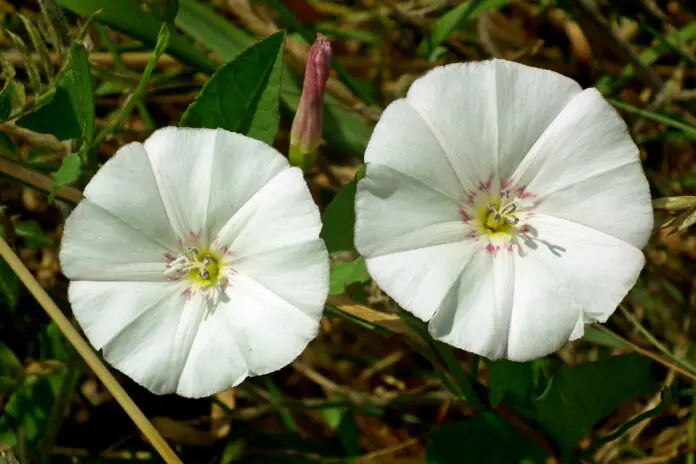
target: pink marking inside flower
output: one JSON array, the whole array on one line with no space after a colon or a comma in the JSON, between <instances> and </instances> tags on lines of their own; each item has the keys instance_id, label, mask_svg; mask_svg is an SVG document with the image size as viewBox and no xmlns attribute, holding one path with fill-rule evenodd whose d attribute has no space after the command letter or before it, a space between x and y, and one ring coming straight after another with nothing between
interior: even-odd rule
<instances>
[{"instance_id":1,"label":"pink marking inside flower","mask_svg":"<svg viewBox=\"0 0 696 464\"><path fill-rule=\"evenodd\" d=\"M513 181L512 177L511 177L504 179L501 184L501 189L504 190L509 190L512 185L513 185Z\"/></svg>"},{"instance_id":2,"label":"pink marking inside flower","mask_svg":"<svg viewBox=\"0 0 696 464\"><path fill-rule=\"evenodd\" d=\"M523 200L534 196L534 194L526 190L526 185L519 187L516 191L518 197Z\"/></svg>"},{"instance_id":3,"label":"pink marking inside flower","mask_svg":"<svg viewBox=\"0 0 696 464\"><path fill-rule=\"evenodd\" d=\"M458 211L459 211L459 214L462 219L464 223L468 223L471 219L471 217L463 207L460 207Z\"/></svg>"},{"instance_id":4,"label":"pink marking inside flower","mask_svg":"<svg viewBox=\"0 0 696 464\"><path fill-rule=\"evenodd\" d=\"M489 254L495 257L500 250L500 246L498 245L493 245L492 243L488 243L485 248L485 251Z\"/></svg>"},{"instance_id":5,"label":"pink marking inside flower","mask_svg":"<svg viewBox=\"0 0 696 464\"><path fill-rule=\"evenodd\" d=\"M186 288L188 289L183 290L181 295L187 300L191 298L193 294L192 290L190 288Z\"/></svg>"},{"instance_id":6,"label":"pink marking inside flower","mask_svg":"<svg viewBox=\"0 0 696 464\"><path fill-rule=\"evenodd\" d=\"M481 191L489 192L492 185L492 181L493 177L492 175L485 181L480 181L479 184L478 189Z\"/></svg>"}]
</instances>

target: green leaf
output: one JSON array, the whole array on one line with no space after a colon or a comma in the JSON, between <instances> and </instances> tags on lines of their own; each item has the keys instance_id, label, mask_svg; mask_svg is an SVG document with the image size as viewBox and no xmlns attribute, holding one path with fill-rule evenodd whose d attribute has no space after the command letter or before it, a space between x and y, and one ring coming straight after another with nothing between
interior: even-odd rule
<instances>
[{"instance_id":1,"label":"green leaf","mask_svg":"<svg viewBox=\"0 0 696 464\"><path fill-rule=\"evenodd\" d=\"M18 158L17 149L14 143L10 137L5 133L0 131L0 155L8 156L8 157L16 159Z\"/></svg>"},{"instance_id":2,"label":"green leaf","mask_svg":"<svg viewBox=\"0 0 696 464\"><path fill-rule=\"evenodd\" d=\"M331 268L330 286L329 293L331 295L339 295L345 292L346 288L353 283L363 283L368 282L371 278L367 271L366 265L362 257L350 262L336 265Z\"/></svg>"},{"instance_id":3,"label":"green leaf","mask_svg":"<svg viewBox=\"0 0 696 464\"><path fill-rule=\"evenodd\" d=\"M20 221L15 223L15 232L17 236L25 239L24 246L26 248L40 248L46 246L52 245L54 242L45 235L40 226L36 221L30 220L32 221Z\"/></svg>"},{"instance_id":4,"label":"green leaf","mask_svg":"<svg viewBox=\"0 0 696 464\"><path fill-rule=\"evenodd\" d=\"M1 342L0 343L0 376L3 377L15 378L19 377L22 371L22 363L8 346Z\"/></svg>"},{"instance_id":5,"label":"green leaf","mask_svg":"<svg viewBox=\"0 0 696 464\"><path fill-rule=\"evenodd\" d=\"M323 226L321 234L324 240L329 253L341 251L349 251L354 249L354 231L355 217L354 206L357 182L353 180L340 190L329 204L326 209L323 216Z\"/></svg>"},{"instance_id":6,"label":"green leaf","mask_svg":"<svg viewBox=\"0 0 696 464\"><path fill-rule=\"evenodd\" d=\"M620 340L606 332L602 331L597 328L592 326L587 326L585 330L582 340L599 345L605 346L611 348L620 348L624 346L624 343Z\"/></svg>"},{"instance_id":7,"label":"green leaf","mask_svg":"<svg viewBox=\"0 0 696 464\"><path fill-rule=\"evenodd\" d=\"M191 127L220 128L245 134L271 144L277 131L279 122L278 105L282 64L282 53L284 41L284 32L278 32L249 48L219 69L204 86L198 98L188 107L181 120L181 125Z\"/></svg>"},{"instance_id":8,"label":"green leaf","mask_svg":"<svg viewBox=\"0 0 696 464\"><path fill-rule=\"evenodd\" d=\"M496 9L504 5L508 4L511 0L469 0L450 10L438 19L434 24L429 35L420 44L418 50L420 55L427 58L451 33L467 21L475 18L491 10Z\"/></svg>"},{"instance_id":9,"label":"green leaf","mask_svg":"<svg viewBox=\"0 0 696 464\"><path fill-rule=\"evenodd\" d=\"M81 137L90 142L94 138L95 122L94 97L91 80L88 55L83 45L75 43L70 49L69 54L70 60L69 67L63 75L55 90L41 96L41 101L37 101L38 109L22 117L17 121L17 125L41 133L53 134L60 140L75 139Z\"/></svg>"},{"instance_id":10,"label":"green leaf","mask_svg":"<svg viewBox=\"0 0 696 464\"><path fill-rule=\"evenodd\" d=\"M15 81L10 79L11 80L7 80L4 86L0 92L0 122L8 119L12 112L13 107L14 95L16 86Z\"/></svg>"},{"instance_id":11,"label":"green leaf","mask_svg":"<svg viewBox=\"0 0 696 464\"><path fill-rule=\"evenodd\" d=\"M69 53L70 59L70 70L64 78L64 86L68 89L73 108L82 128L82 136L84 140L91 142L94 138L95 126L95 103L87 51L82 44L75 44L71 46Z\"/></svg>"},{"instance_id":12,"label":"green leaf","mask_svg":"<svg viewBox=\"0 0 696 464\"><path fill-rule=\"evenodd\" d=\"M8 265L5 260L0 258L0 297L6 302L10 309L16 308L19 301L20 290L19 279L12 269Z\"/></svg>"},{"instance_id":13,"label":"green leaf","mask_svg":"<svg viewBox=\"0 0 696 464\"><path fill-rule=\"evenodd\" d=\"M535 463L545 463L548 453L533 440L523 434L499 416L490 412L483 412L472 419L437 428L431 433L426 453L428 464L447 464L460 462L505 464L520 463L530 464Z\"/></svg>"},{"instance_id":14,"label":"green leaf","mask_svg":"<svg viewBox=\"0 0 696 464\"><path fill-rule=\"evenodd\" d=\"M21 127L40 133L53 134L59 141L79 138L82 134L82 126L74 109L72 103L69 89L64 85L59 84L55 89L42 96L40 101L37 101L38 109L19 118L16 124ZM63 82L70 86L71 74L69 70L65 75Z\"/></svg>"},{"instance_id":15,"label":"green leaf","mask_svg":"<svg viewBox=\"0 0 696 464\"><path fill-rule=\"evenodd\" d=\"M533 362L526 362L522 363L505 360L499 360L495 361L487 361L490 392L490 401L492 406L495 407L503 400L506 395L510 395L523 400L530 398L534 391L535 383L535 371Z\"/></svg>"},{"instance_id":16,"label":"green leaf","mask_svg":"<svg viewBox=\"0 0 696 464\"><path fill-rule=\"evenodd\" d=\"M651 394L655 391L656 382L651 372L651 361L636 354L629 354L605 359L572 367L563 366L551 379L546 390L534 403L538 419L550 435L554 437L563 452L567 453L590 428L622 404L636 397Z\"/></svg>"},{"instance_id":17,"label":"green leaf","mask_svg":"<svg viewBox=\"0 0 696 464\"><path fill-rule=\"evenodd\" d=\"M71 184L77 181L80 177L82 166L80 156L77 154L70 154L64 158L62 165L56 173L54 181L54 185L51 193L49 197L49 201L53 201L55 194L59 191L62 186Z\"/></svg>"},{"instance_id":18,"label":"green leaf","mask_svg":"<svg viewBox=\"0 0 696 464\"><path fill-rule=\"evenodd\" d=\"M96 11L102 9L97 20L127 35L140 40L152 47L156 44L160 23L154 16L144 11L133 0L58 0L59 5L83 17L87 17ZM199 69L204 72L211 73L215 71L216 65L187 40L179 36L172 35L167 52L176 58Z\"/></svg>"},{"instance_id":19,"label":"green leaf","mask_svg":"<svg viewBox=\"0 0 696 464\"><path fill-rule=\"evenodd\" d=\"M77 383L77 371L70 374L63 363L50 375L32 375L24 377L22 384L12 395L6 405L3 416L0 420L0 443L6 443L12 446L17 446L17 431L21 428L24 435L26 447L30 454L34 454L41 448L40 443L53 433L51 429L59 425L64 409L54 410L55 406L62 406L59 400L68 393L68 401ZM51 323L46 328L39 336L40 360L57 360L64 361L68 360L63 337L56 325Z\"/></svg>"}]
</instances>

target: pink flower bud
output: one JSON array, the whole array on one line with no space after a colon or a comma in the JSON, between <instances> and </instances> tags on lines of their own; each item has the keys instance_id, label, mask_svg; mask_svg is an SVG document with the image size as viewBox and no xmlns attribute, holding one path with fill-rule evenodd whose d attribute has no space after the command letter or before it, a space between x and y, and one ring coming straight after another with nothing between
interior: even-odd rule
<instances>
[{"instance_id":1,"label":"pink flower bud","mask_svg":"<svg viewBox=\"0 0 696 464\"><path fill-rule=\"evenodd\" d=\"M323 98L325 87L329 74L329 70L332 53L329 41L322 34L317 34L317 39L310 49L306 67L303 89L298 109L292 126L290 140L290 163L301 168L305 171L309 170L315 162L317 154L317 149L321 140L321 136L323 121Z\"/></svg>"}]
</instances>

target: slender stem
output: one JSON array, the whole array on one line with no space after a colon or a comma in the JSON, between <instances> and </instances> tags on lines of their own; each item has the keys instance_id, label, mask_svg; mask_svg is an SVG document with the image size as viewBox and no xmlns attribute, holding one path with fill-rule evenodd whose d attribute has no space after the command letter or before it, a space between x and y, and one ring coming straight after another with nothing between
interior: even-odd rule
<instances>
[{"instance_id":1,"label":"slender stem","mask_svg":"<svg viewBox=\"0 0 696 464\"><path fill-rule=\"evenodd\" d=\"M100 132L95 141L95 146L99 146L104 139L110 134L118 130L128 117L131 111L141 97L144 90L161 55L164 53L168 46L171 34L169 27L166 23L163 23L160 29L156 45L152 56L148 62L139 82L137 87L130 96L114 121Z\"/></svg>"},{"instance_id":2,"label":"slender stem","mask_svg":"<svg viewBox=\"0 0 696 464\"><path fill-rule=\"evenodd\" d=\"M50 177L42 173L4 157L0 157L0 173L8 176L24 184L47 193L52 191L54 180ZM78 189L72 186L67 185L61 187L55 196L62 200L72 204L77 204L82 198L82 192Z\"/></svg>"},{"instance_id":3,"label":"slender stem","mask_svg":"<svg viewBox=\"0 0 696 464\"><path fill-rule=\"evenodd\" d=\"M70 342L86 363L110 392L167 464L181 464L180 460L168 444L134 402L95 353L46 292L19 258L11 249L7 243L0 236L0 255L9 265Z\"/></svg>"},{"instance_id":4,"label":"slender stem","mask_svg":"<svg viewBox=\"0 0 696 464\"><path fill-rule=\"evenodd\" d=\"M104 45L111 54L113 59L114 66L118 72L125 72L127 69L121 57L118 49L109 36L104 26L100 24L96 24L95 28L100 38ZM136 104L138 110L146 126L153 132L156 128L156 127L151 115L148 111L146 106L142 100L138 100Z\"/></svg>"},{"instance_id":5,"label":"slender stem","mask_svg":"<svg viewBox=\"0 0 696 464\"><path fill-rule=\"evenodd\" d=\"M688 441L689 451L686 457L686 464L696 464L696 454L694 453L696 445L696 395L692 395L691 400L691 412L689 420L688 429Z\"/></svg>"},{"instance_id":6,"label":"slender stem","mask_svg":"<svg viewBox=\"0 0 696 464\"><path fill-rule=\"evenodd\" d=\"M684 368L695 374L696 374L696 367L689 363L674 356L670 350L665 345L660 342L646 329L642 326L638 320L627 310L622 306L619 307L623 314L645 338L667 357L673 360Z\"/></svg>"},{"instance_id":7,"label":"slender stem","mask_svg":"<svg viewBox=\"0 0 696 464\"><path fill-rule=\"evenodd\" d=\"M626 345L641 355L651 359L685 377L696 382L696 375L681 367L670 362L659 355L643 348L622 337L611 330L600 324L599 323L596 327L600 330L613 337L617 340Z\"/></svg>"},{"instance_id":8,"label":"slender stem","mask_svg":"<svg viewBox=\"0 0 696 464\"><path fill-rule=\"evenodd\" d=\"M654 112L636 107L614 99L609 99L609 102L614 106L620 109L639 115L655 122L667 125L680 130L692 137L696 137L696 127L691 125Z\"/></svg>"}]
</instances>

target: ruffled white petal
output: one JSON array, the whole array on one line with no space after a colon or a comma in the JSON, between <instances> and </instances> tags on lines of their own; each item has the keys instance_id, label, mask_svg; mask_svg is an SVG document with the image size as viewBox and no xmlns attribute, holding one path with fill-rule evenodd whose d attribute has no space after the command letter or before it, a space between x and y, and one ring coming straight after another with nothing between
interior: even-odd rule
<instances>
[{"instance_id":1,"label":"ruffled white petal","mask_svg":"<svg viewBox=\"0 0 696 464\"><path fill-rule=\"evenodd\" d=\"M644 263L644 256L639 249L621 240L594 229L561 219L540 215L531 220L530 239L523 245L520 254L515 255L515 278L512 314L508 344L508 357L513 360L524 361L546 355L558 349L572 337L576 338L582 335L578 321L594 321L605 322L636 281Z\"/></svg>"},{"instance_id":2,"label":"ruffled white petal","mask_svg":"<svg viewBox=\"0 0 696 464\"><path fill-rule=\"evenodd\" d=\"M321 316L328 292L329 284L329 256L323 241L319 239L291 246L277 250L240 259L234 263L235 271L253 280L271 292L289 303L307 315L318 320Z\"/></svg>"},{"instance_id":3,"label":"ruffled white petal","mask_svg":"<svg viewBox=\"0 0 696 464\"><path fill-rule=\"evenodd\" d=\"M155 131L144 143L154 174L161 197L172 227L179 237L185 239L191 234L208 234L208 210L212 176L218 130L168 127Z\"/></svg>"},{"instance_id":4,"label":"ruffled white petal","mask_svg":"<svg viewBox=\"0 0 696 464\"><path fill-rule=\"evenodd\" d=\"M95 175L84 190L84 195L89 201L107 211L151 240L173 249L177 246L178 238L171 227L161 198L155 182L155 178L146 151L141 143L132 143L120 148L117 152Z\"/></svg>"},{"instance_id":5,"label":"ruffled white petal","mask_svg":"<svg viewBox=\"0 0 696 464\"><path fill-rule=\"evenodd\" d=\"M238 259L311 241L318 238L321 227L319 211L311 196L303 177L302 171L297 168L288 168L279 173L251 197L220 230L217 237L220 242L230 246L231 251Z\"/></svg>"},{"instance_id":6,"label":"ruffled white petal","mask_svg":"<svg viewBox=\"0 0 696 464\"><path fill-rule=\"evenodd\" d=\"M459 63L435 68L413 83L405 99L422 117L431 130L447 157L457 177L466 189L475 189L480 181L486 179L495 172L495 163L498 141L498 126L496 106L496 89L495 66L488 62L476 62L472 63ZM380 162L376 159L372 162Z\"/></svg>"},{"instance_id":7,"label":"ruffled white petal","mask_svg":"<svg viewBox=\"0 0 696 464\"><path fill-rule=\"evenodd\" d=\"M593 228L623 240L639 248L644 247L650 236L654 221L649 187L640 162L634 162L599 174L545 196L538 205L537 211L547 215L569 220Z\"/></svg>"},{"instance_id":8,"label":"ruffled white petal","mask_svg":"<svg viewBox=\"0 0 696 464\"><path fill-rule=\"evenodd\" d=\"M446 154L421 115L403 98L389 105L382 114L372 134L365 153L365 162L371 165L376 164L387 165L392 169L416 180L426 186L454 199L461 198L467 193L457 178Z\"/></svg>"},{"instance_id":9,"label":"ruffled white petal","mask_svg":"<svg viewBox=\"0 0 696 464\"><path fill-rule=\"evenodd\" d=\"M402 307L419 318L426 321L431 318L457 279L475 251L473 245L467 242L460 242L419 248L372 257L366 256L365 259L369 273L382 289Z\"/></svg>"},{"instance_id":10,"label":"ruffled white petal","mask_svg":"<svg viewBox=\"0 0 696 464\"><path fill-rule=\"evenodd\" d=\"M316 336L319 326L319 319L316 314L307 315L307 307L301 310L264 286L239 272L227 293L229 300L218 305L217 311L223 312L228 321L227 326L230 335L236 342L249 370L249 375L260 375L280 369L296 359L312 339Z\"/></svg>"},{"instance_id":11,"label":"ruffled white petal","mask_svg":"<svg viewBox=\"0 0 696 464\"><path fill-rule=\"evenodd\" d=\"M504 357L507 350L507 338L510 322L513 293L513 257L505 253L496 257L480 251L472 255L457 282L453 285L442 304L430 322L428 328L433 337L456 347L493 359Z\"/></svg>"},{"instance_id":12,"label":"ruffled white petal","mask_svg":"<svg viewBox=\"0 0 696 464\"><path fill-rule=\"evenodd\" d=\"M175 393L194 340L206 312L207 305L202 298L193 298L185 300L180 293L174 293L141 312L140 316L133 320L115 337L103 347L104 358L117 369L156 394Z\"/></svg>"},{"instance_id":13,"label":"ruffled white petal","mask_svg":"<svg viewBox=\"0 0 696 464\"><path fill-rule=\"evenodd\" d=\"M639 160L637 147L628 134L626 126L623 121L596 89L587 89L576 96L553 121L532 147L515 172L514 177L518 185L526 185L528 191L534 193L539 201L551 194L612 170L617 170Z\"/></svg>"},{"instance_id":14,"label":"ruffled white petal","mask_svg":"<svg viewBox=\"0 0 696 464\"><path fill-rule=\"evenodd\" d=\"M217 130L216 135L214 156L210 180L210 197L208 203L208 227L211 233L215 233L257 192L274 177L288 167L287 159L271 147L261 142L243 135L222 130Z\"/></svg>"},{"instance_id":15,"label":"ruffled white petal","mask_svg":"<svg viewBox=\"0 0 696 464\"><path fill-rule=\"evenodd\" d=\"M233 314L219 306L213 311L205 314L199 326L176 388L176 393L182 396L196 398L209 396L237 385L247 378L249 371L245 358L240 349L235 333Z\"/></svg>"},{"instance_id":16,"label":"ruffled white petal","mask_svg":"<svg viewBox=\"0 0 696 464\"><path fill-rule=\"evenodd\" d=\"M439 244L458 242L466 239L467 230L459 215L459 204L455 199L438 192L419 180L379 164L372 164L367 166L367 175L359 182L356 195L356 218L355 241L357 250L366 257L370 257L431 246Z\"/></svg>"},{"instance_id":17,"label":"ruffled white petal","mask_svg":"<svg viewBox=\"0 0 696 464\"><path fill-rule=\"evenodd\" d=\"M581 87L573 80L557 73L503 60L492 60L485 63L494 68L496 87L498 146L498 174L501 179L507 179L512 175L515 169L539 137L554 119L572 99L576 95L582 91Z\"/></svg>"},{"instance_id":18,"label":"ruffled white petal","mask_svg":"<svg viewBox=\"0 0 696 464\"><path fill-rule=\"evenodd\" d=\"M235 273L231 278L231 289L226 293L229 300L214 310L203 319L180 380L176 393L189 397L201 397L235 386L251 374L277 369L298 356L318 326L328 291L329 260L327 251L321 239L301 244L236 261L234 265ZM259 337L265 339L267 330L275 330L276 340L267 347L257 341ZM252 301L252 294L262 295L258 301ZM257 311L265 311L264 316L255 317ZM294 334L295 327L299 327L300 334ZM292 323L286 323L286 319L292 319ZM290 350L279 354L278 350ZM271 345L280 344L276 349ZM269 318L264 323L263 317Z\"/></svg>"},{"instance_id":19,"label":"ruffled white petal","mask_svg":"<svg viewBox=\"0 0 696 464\"><path fill-rule=\"evenodd\" d=\"M60 261L64 274L71 280L157 281L165 280L165 256L167 249L160 243L138 231L127 223L85 199L75 209L66 220L60 252Z\"/></svg>"},{"instance_id":20,"label":"ruffled white petal","mask_svg":"<svg viewBox=\"0 0 696 464\"><path fill-rule=\"evenodd\" d=\"M127 326L149 309L166 300L171 300L175 301L174 296L181 293L181 286L173 282L137 282L87 281L78 280L70 282L68 294L73 313L80 326L95 349L99 350L112 340Z\"/></svg>"}]
</instances>

